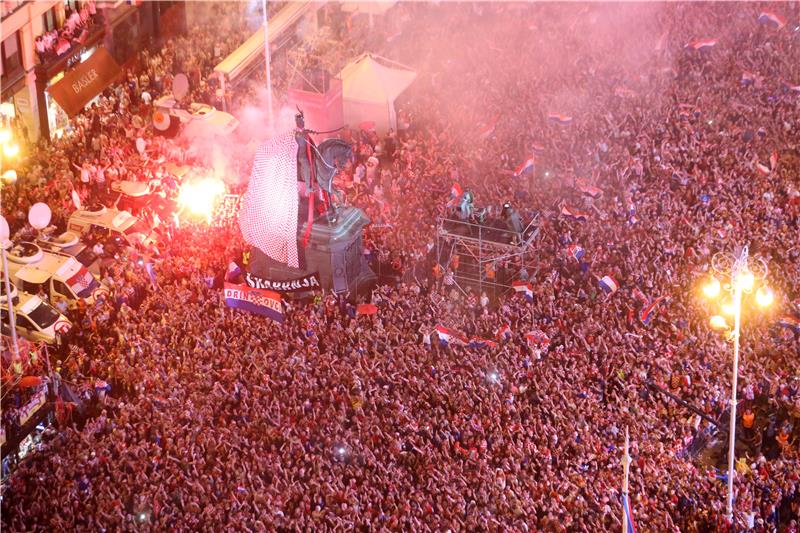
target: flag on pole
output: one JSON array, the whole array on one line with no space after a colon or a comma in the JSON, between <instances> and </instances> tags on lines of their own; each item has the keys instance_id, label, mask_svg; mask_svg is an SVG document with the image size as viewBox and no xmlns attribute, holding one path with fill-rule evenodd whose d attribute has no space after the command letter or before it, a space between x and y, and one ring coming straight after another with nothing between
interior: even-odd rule
<instances>
[{"instance_id":1,"label":"flag on pole","mask_svg":"<svg viewBox=\"0 0 800 533\"><path fill-rule=\"evenodd\" d=\"M545 333L540 330L533 330L525 334L526 341L530 346L537 347L543 349L547 349L550 344L550 339Z\"/></svg>"},{"instance_id":2,"label":"flag on pole","mask_svg":"<svg viewBox=\"0 0 800 533\"><path fill-rule=\"evenodd\" d=\"M506 339L510 338L512 335L512 331L509 325L505 324L498 329L495 333L495 337L499 340Z\"/></svg>"},{"instance_id":3,"label":"flag on pole","mask_svg":"<svg viewBox=\"0 0 800 533\"><path fill-rule=\"evenodd\" d=\"M800 333L800 320L790 315L787 315L782 317L777 320L777 324L782 327L793 330L796 333Z\"/></svg>"},{"instance_id":4,"label":"flag on pole","mask_svg":"<svg viewBox=\"0 0 800 533\"><path fill-rule=\"evenodd\" d=\"M563 126L569 125L573 121L573 117L565 115L554 113L548 113L548 119L552 122L556 123Z\"/></svg>"},{"instance_id":5,"label":"flag on pole","mask_svg":"<svg viewBox=\"0 0 800 533\"><path fill-rule=\"evenodd\" d=\"M454 182L451 187L449 200L447 204L447 208L452 208L456 206L460 198L463 193L463 189L458 182Z\"/></svg>"},{"instance_id":6,"label":"flag on pole","mask_svg":"<svg viewBox=\"0 0 800 533\"><path fill-rule=\"evenodd\" d=\"M532 302L533 300L533 293L532 286L530 282L520 281L515 281L511 283L513 288L516 292L523 294L527 301Z\"/></svg>"},{"instance_id":7,"label":"flag on pole","mask_svg":"<svg viewBox=\"0 0 800 533\"><path fill-rule=\"evenodd\" d=\"M650 321L655 314L656 309L659 304L667 298L662 296L657 298L651 303L643 307L640 314L640 318L641 322L645 325L649 325Z\"/></svg>"},{"instance_id":8,"label":"flag on pole","mask_svg":"<svg viewBox=\"0 0 800 533\"><path fill-rule=\"evenodd\" d=\"M535 162L533 157L531 157L517 167L514 172L514 176L520 176L526 173L533 173L535 169Z\"/></svg>"},{"instance_id":9,"label":"flag on pole","mask_svg":"<svg viewBox=\"0 0 800 533\"><path fill-rule=\"evenodd\" d=\"M358 316L365 315L367 316L376 314L378 312L378 308L376 305L369 303L363 303L358 305L356 309L356 313Z\"/></svg>"},{"instance_id":10,"label":"flag on pole","mask_svg":"<svg viewBox=\"0 0 800 533\"><path fill-rule=\"evenodd\" d=\"M467 344L466 337L461 333L438 324L435 329L440 341L440 344L444 346L449 346L450 344L463 346Z\"/></svg>"},{"instance_id":11,"label":"flag on pole","mask_svg":"<svg viewBox=\"0 0 800 533\"><path fill-rule=\"evenodd\" d=\"M491 340L478 337L473 337L469 342L469 347L474 348L497 347L497 343Z\"/></svg>"},{"instance_id":12,"label":"flag on pole","mask_svg":"<svg viewBox=\"0 0 800 533\"><path fill-rule=\"evenodd\" d=\"M779 160L779 155L777 150L773 150L770 156L770 167L773 172L776 168Z\"/></svg>"},{"instance_id":13,"label":"flag on pole","mask_svg":"<svg viewBox=\"0 0 800 533\"><path fill-rule=\"evenodd\" d=\"M770 11L761 11L756 21L760 24L768 24L778 29L782 28L787 24L786 19Z\"/></svg>"},{"instance_id":14,"label":"flag on pole","mask_svg":"<svg viewBox=\"0 0 800 533\"><path fill-rule=\"evenodd\" d=\"M561 216L573 221L586 222L588 219L588 215L584 213L577 211L576 209L565 206L561 207Z\"/></svg>"},{"instance_id":15,"label":"flag on pole","mask_svg":"<svg viewBox=\"0 0 800 533\"><path fill-rule=\"evenodd\" d=\"M569 255L574 258L578 263L584 257L585 253L584 249L580 245L576 244L571 244L567 249Z\"/></svg>"},{"instance_id":16,"label":"flag on pole","mask_svg":"<svg viewBox=\"0 0 800 533\"><path fill-rule=\"evenodd\" d=\"M488 123L479 129L479 137L481 140L485 140L492 136L495 130L497 122L499 118L499 114L493 117Z\"/></svg>"},{"instance_id":17,"label":"flag on pole","mask_svg":"<svg viewBox=\"0 0 800 533\"><path fill-rule=\"evenodd\" d=\"M583 185L578 185L578 189L582 194L590 197L594 199L597 199L602 196L603 190L599 188L593 186Z\"/></svg>"},{"instance_id":18,"label":"flag on pole","mask_svg":"<svg viewBox=\"0 0 800 533\"><path fill-rule=\"evenodd\" d=\"M610 276L607 275L599 280L599 287L608 295L612 294L618 290L619 286L618 282Z\"/></svg>"},{"instance_id":19,"label":"flag on pole","mask_svg":"<svg viewBox=\"0 0 800 533\"><path fill-rule=\"evenodd\" d=\"M718 39L696 39L687 43L686 47L691 48L695 50L708 50L713 47L718 43Z\"/></svg>"}]
</instances>

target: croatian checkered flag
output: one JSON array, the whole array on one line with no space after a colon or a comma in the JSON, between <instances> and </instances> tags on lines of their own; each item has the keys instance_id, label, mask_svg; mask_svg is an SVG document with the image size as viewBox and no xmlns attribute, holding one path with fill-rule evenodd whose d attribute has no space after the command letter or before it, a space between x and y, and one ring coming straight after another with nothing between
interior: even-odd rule
<instances>
[{"instance_id":1,"label":"croatian checkered flag","mask_svg":"<svg viewBox=\"0 0 800 533\"><path fill-rule=\"evenodd\" d=\"M298 269L297 230L298 202L297 175L297 151L298 147L293 130L272 138L257 149L247 191L243 197L239 221L243 238L247 243L258 248L270 258Z\"/></svg>"}]
</instances>

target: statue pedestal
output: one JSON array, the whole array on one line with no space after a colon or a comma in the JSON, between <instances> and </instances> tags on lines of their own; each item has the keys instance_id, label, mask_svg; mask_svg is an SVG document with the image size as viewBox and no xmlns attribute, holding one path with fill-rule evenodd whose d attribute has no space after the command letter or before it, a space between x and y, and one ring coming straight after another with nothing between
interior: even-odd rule
<instances>
[{"instance_id":1,"label":"statue pedestal","mask_svg":"<svg viewBox=\"0 0 800 533\"><path fill-rule=\"evenodd\" d=\"M298 250L300 258L301 269L294 269L270 259L254 246L252 250L249 270L257 276L273 280L287 280L318 272L323 289L339 293L349 292L353 295L365 293L372 289L377 279L369 267L363 255L362 230L370 221L360 209L350 206L337 209L335 220L331 220L327 215L320 215L314 221L307 247L302 248L302 241L307 225L307 221L298 224Z\"/></svg>"}]
</instances>

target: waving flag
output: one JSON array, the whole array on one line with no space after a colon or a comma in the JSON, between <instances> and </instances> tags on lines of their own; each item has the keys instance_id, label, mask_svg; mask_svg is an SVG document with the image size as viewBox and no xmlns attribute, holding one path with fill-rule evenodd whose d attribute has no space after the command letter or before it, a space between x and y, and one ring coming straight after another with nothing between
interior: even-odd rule
<instances>
[{"instance_id":1,"label":"waving flag","mask_svg":"<svg viewBox=\"0 0 800 533\"><path fill-rule=\"evenodd\" d=\"M778 29L783 28L787 23L786 19L772 12L768 11L762 11L757 18L757 22L760 24L768 24Z\"/></svg>"},{"instance_id":2,"label":"waving flag","mask_svg":"<svg viewBox=\"0 0 800 533\"><path fill-rule=\"evenodd\" d=\"M549 347L550 343L550 339L545 333L540 330L533 330L525 334L526 340L528 344L534 347L545 349Z\"/></svg>"},{"instance_id":3,"label":"waving flag","mask_svg":"<svg viewBox=\"0 0 800 533\"><path fill-rule=\"evenodd\" d=\"M495 333L495 338L499 340L506 339L510 338L512 336L512 332L510 327L507 323L499 328Z\"/></svg>"},{"instance_id":4,"label":"waving flag","mask_svg":"<svg viewBox=\"0 0 800 533\"><path fill-rule=\"evenodd\" d=\"M618 290L619 286L618 282L610 276L607 275L599 280L599 287L608 295L612 294Z\"/></svg>"},{"instance_id":5,"label":"waving flag","mask_svg":"<svg viewBox=\"0 0 800 533\"><path fill-rule=\"evenodd\" d=\"M583 185L579 185L578 189L581 193L594 199L597 199L603 195L603 190L599 188L593 186Z\"/></svg>"},{"instance_id":6,"label":"waving flag","mask_svg":"<svg viewBox=\"0 0 800 533\"><path fill-rule=\"evenodd\" d=\"M573 208L565 206L561 208L561 216L574 221L585 222L588 220L588 215L584 214L586 213L579 212Z\"/></svg>"},{"instance_id":7,"label":"waving flag","mask_svg":"<svg viewBox=\"0 0 800 533\"><path fill-rule=\"evenodd\" d=\"M569 255L573 257L578 263L584 257L585 253L584 249L580 245L576 244L571 244L567 249Z\"/></svg>"},{"instance_id":8,"label":"waving flag","mask_svg":"<svg viewBox=\"0 0 800 533\"><path fill-rule=\"evenodd\" d=\"M356 313L358 315L367 315L367 316L376 314L378 312L378 308L375 304L367 303L365 304L360 304L357 306Z\"/></svg>"},{"instance_id":9,"label":"waving flag","mask_svg":"<svg viewBox=\"0 0 800 533\"><path fill-rule=\"evenodd\" d=\"M496 124L499 118L499 114L493 117L488 123L479 129L479 135L478 135L481 140L485 140L493 135L496 127Z\"/></svg>"},{"instance_id":10,"label":"waving flag","mask_svg":"<svg viewBox=\"0 0 800 533\"><path fill-rule=\"evenodd\" d=\"M645 325L649 325L650 321L655 314L656 309L660 303L664 301L667 298L662 296L657 298L651 303L643 307L640 313L640 317L641 322Z\"/></svg>"},{"instance_id":11,"label":"waving flag","mask_svg":"<svg viewBox=\"0 0 800 533\"><path fill-rule=\"evenodd\" d=\"M563 126L568 125L573 121L573 117L554 113L548 113L548 120L549 120Z\"/></svg>"},{"instance_id":12,"label":"waving flag","mask_svg":"<svg viewBox=\"0 0 800 533\"><path fill-rule=\"evenodd\" d=\"M457 205L458 201L463 193L463 189L458 182L454 182L451 188L450 193L450 199L447 204L448 209Z\"/></svg>"},{"instance_id":13,"label":"waving flag","mask_svg":"<svg viewBox=\"0 0 800 533\"><path fill-rule=\"evenodd\" d=\"M777 320L777 325L786 328L793 330L796 333L800 333L800 320L792 316L786 315Z\"/></svg>"},{"instance_id":14,"label":"waving flag","mask_svg":"<svg viewBox=\"0 0 800 533\"><path fill-rule=\"evenodd\" d=\"M800 92L800 85L792 85L784 80L782 80L781 83L782 87L786 90L792 90L790 91Z\"/></svg>"},{"instance_id":15,"label":"waving flag","mask_svg":"<svg viewBox=\"0 0 800 533\"><path fill-rule=\"evenodd\" d=\"M696 39L687 43L686 47L691 48L695 50L708 50L715 46L718 42L718 39Z\"/></svg>"},{"instance_id":16,"label":"waving flag","mask_svg":"<svg viewBox=\"0 0 800 533\"><path fill-rule=\"evenodd\" d=\"M533 173L535 169L535 162L533 157L531 157L517 167L514 172L514 176L520 176L526 173Z\"/></svg>"},{"instance_id":17,"label":"waving flag","mask_svg":"<svg viewBox=\"0 0 800 533\"><path fill-rule=\"evenodd\" d=\"M444 346L454 345L458 345L462 346L467 345L467 339L463 334L455 330L445 327L441 325L437 325L435 329L440 341L440 344Z\"/></svg>"},{"instance_id":18,"label":"waving flag","mask_svg":"<svg viewBox=\"0 0 800 533\"><path fill-rule=\"evenodd\" d=\"M771 174L771 170L768 166L763 164L759 161L756 165L756 168L760 174L767 176Z\"/></svg>"},{"instance_id":19,"label":"waving flag","mask_svg":"<svg viewBox=\"0 0 800 533\"><path fill-rule=\"evenodd\" d=\"M530 302L533 301L533 292L531 283L523 281L514 281L512 284L512 288L518 293L523 293L524 297Z\"/></svg>"},{"instance_id":20,"label":"waving flag","mask_svg":"<svg viewBox=\"0 0 800 533\"><path fill-rule=\"evenodd\" d=\"M746 71L742 73L741 79L741 83L743 86L747 86L751 85L755 83L756 79L755 75L752 72Z\"/></svg>"},{"instance_id":21,"label":"waving flag","mask_svg":"<svg viewBox=\"0 0 800 533\"><path fill-rule=\"evenodd\" d=\"M224 283L224 297L226 305L233 308L244 310L270 318L276 322L283 323L284 317L280 294L269 290L252 288L245 285L240 285L229 283Z\"/></svg>"},{"instance_id":22,"label":"waving flag","mask_svg":"<svg viewBox=\"0 0 800 533\"><path fill-rule=\"evenodd\" d=\"M498 346L496 342L491 340L477 337L473 337L469 342L469 348L475 348L496 347Z\"/></svg>"},{"instance_id":23,"label":"waving flag","mask_svg":"<svg viewBox=\"0 0 800 533\"><path fill-rule=\"evenodd\" d=\"M794 299L791 303L791 309L792 313L796 315L799 319L800 317L800 298L796 298L798 299Z\"/></svg>"}]
</instances>

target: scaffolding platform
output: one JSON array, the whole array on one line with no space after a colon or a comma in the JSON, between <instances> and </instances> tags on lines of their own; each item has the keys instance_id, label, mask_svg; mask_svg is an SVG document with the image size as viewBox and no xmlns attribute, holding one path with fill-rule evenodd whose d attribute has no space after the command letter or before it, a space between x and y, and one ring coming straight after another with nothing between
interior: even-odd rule
<instances>
[{"instance_id":1,"label":"scaffolding platform","mask_svg":"<svg viewBox=\"0 0 800 533\"><path fill-rule=\"evenodd\" d=\"M468 286L479 293L486 291L497 297L511 289L512 283L525 277L524 272L531 276L536 268L536 246L540 233L539 217L537 213L529 222L521 233L509 230L505 222L494 220L481 225L450 218L438 218L437 223L437 261L443 273L452 272L454 283L463 293Z\"/></svg>"}]
</instances>

